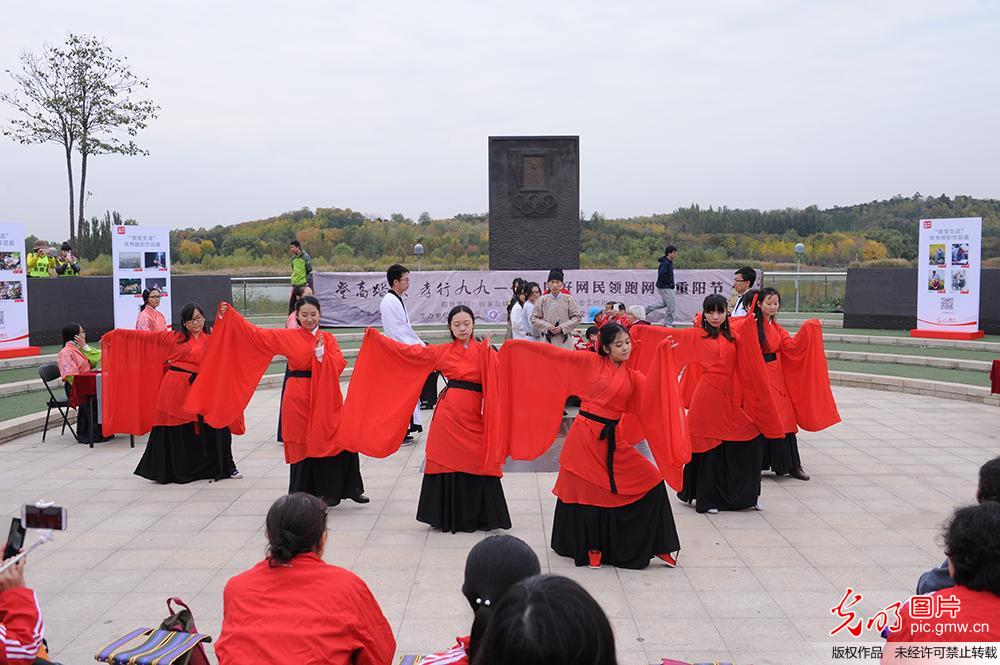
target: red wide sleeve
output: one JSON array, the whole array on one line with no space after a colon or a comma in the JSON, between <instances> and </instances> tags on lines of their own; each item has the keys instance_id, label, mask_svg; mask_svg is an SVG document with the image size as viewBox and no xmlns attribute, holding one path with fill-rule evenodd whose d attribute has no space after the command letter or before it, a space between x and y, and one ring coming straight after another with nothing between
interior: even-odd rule
<instances>
[{"instance_id":1,"label":"red wide sleeve","mask_svg":"<svg viewBox=\"0 0 1000 665\"><path fill-rule=\"evenodd\" d=\"M841 419L832 393L820 322L816 319L804 322L797 334L784 340L780 352L782 373L794 408L798 425L807 431L819 431L838 423Z\"/></svg>"},{"instance_id":2,"label":"red wide sleeve","mask_svg":"<svg viewBox=\"0 0 1000 665\"><path fill-rule=\"evenodd\" d=\"M102 427L106 432L139 435L149 432L155 424L157 398L166 362L176 347L177 333L171 331L151 332L122 329L114 329L101 338L102 360Z\"/></svg>"},{"instance_id":3,"label":"red wide sleeve","mask_svg":"<svg viewBox=\"0 0 1000 665\"><path fill-rule=\"evenodd\" d=\"M651 366L645 376L633 370L639 390L637 399L630 400L630 410L638 417L655 462L664 480L676 491L681 491L683 484L683 468L691 459L691 441L688 433L685 410L681 398L677 380L677 371L673 357L672 340L666 338L658 346Z\"/></svg>"},{"instance_id":4,"label":"red wide sleeve","mask_svg":"<svg viewBox=\"0 0 1000 665\"><path fill-rule=\"evenodd\" d=\"M488 339L484 339L480 343L483 349L479 355L481 366L482 383L484 392L483 407L484 437L484 468L502 465L506 460L508 452L502 436L499 424L500 403L499 354L490 344Z\"/></svg>"},{"instance_id":5,"label":"red wide sleeve","mask_svg":"<svg viewBox=\"0 0 1000 665\"><path fill-rule=\"evenodd\" d=\"M373 328L367 328L354 366L337 435L337 442L344 449L363 453L369 456L382 458L398 451L423 385L441 355L450 344L425 346L403 344L387 337Z\"/></svg>"},{"instance_id":6,"label":"red wide sleeve","mask_svg":"<svg viewBox=\"0 0 1000 665\"><path fill-rule=\"evenodd\" d=\"M554 443L560 427L566 399L574 393L574 388L594 382L597 378L602 360L597 354L580 353L546 344L522 340L505 342L499 353L499 366L497 370L498 394L495 414L498 444L514 459L529 460L539 457Z\"/></svg>"},{"instance_id":7,"label":"red wide sleeve","mask_svg":"<svg viewBox=\"0 0 1000 665\"><path fill-rule=\"evenodd\" d=\"M736 372L736 381L744 412L766 438L783 438L785 434L767 377L765 364L757 333L756 323L752 316L730 319L732 333L735 339L737 349Z\"/></svg>"},{"instance_id":8,"label":"red wide sleeve","mask_svg":"<svg viewBox=\"0 0 1000 665\"><path fill-rule=\"evenodd\" d=\"M289 330L261 330L247 321L230 305L222 317L217 316L209 350L201 364L198 378L192 386L184 407L187 411L200 414L208 425L217 428L224 428L240 419L260 380L275 354L281 354L279 337L261 333L297 333Z\"/></svg>"}]
</instances>

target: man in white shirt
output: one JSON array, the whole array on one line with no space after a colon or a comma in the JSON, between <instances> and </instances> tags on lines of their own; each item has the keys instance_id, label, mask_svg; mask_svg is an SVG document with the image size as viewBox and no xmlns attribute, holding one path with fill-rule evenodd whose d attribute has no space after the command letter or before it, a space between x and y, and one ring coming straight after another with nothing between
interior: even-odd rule
<instances>
[{"instance_id":1,"label":"man in white shirt","mask_svg":"<svg viewBox=\"0 0 1000 665\"><path fill-rule=\"evenodd\" d=\"M752 288L756 278L756 271L750 267L743 267L735 272L733 285L736 299L732 306L731 317L739 317L747 315L747 311L743 302L743 295Z\"/></svg>"},{"instance_id":2,"label":"man in white shirt","mask_svg":"<svg viewBox=\"0 0 1000 665\"><path fill-rule=\"evenodd\" d=\"M403 300L403 295L409 288L409 272L407 268L399 264L394 264L388 268L386 275L390 289L380 302L380 309L383 331L386 336L404 344L425 344L414 331L410 322ZM422 431L420 408L418 403L415 407L410 427L403 440L404 444L412 443L413 438L409 433Z\"/></svg>"}]
</instances>

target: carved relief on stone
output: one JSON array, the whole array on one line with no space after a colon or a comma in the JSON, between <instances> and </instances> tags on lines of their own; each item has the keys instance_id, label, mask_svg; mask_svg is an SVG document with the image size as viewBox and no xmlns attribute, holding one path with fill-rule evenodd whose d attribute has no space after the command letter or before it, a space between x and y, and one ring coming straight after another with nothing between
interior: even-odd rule
<instances>
[{"instance_id":1,"label":"carved relief on stone","mask_svg":"<svg viewBox=\"0 0 1000 665\"><path fill-rule=\"evenodd\" d=\"M554 215L557 205L555 197L549 194L528 194L520 193L515 195L512 201L512 205L518 216L531 217L545 217Z\"/></svg>"}]
</instances>

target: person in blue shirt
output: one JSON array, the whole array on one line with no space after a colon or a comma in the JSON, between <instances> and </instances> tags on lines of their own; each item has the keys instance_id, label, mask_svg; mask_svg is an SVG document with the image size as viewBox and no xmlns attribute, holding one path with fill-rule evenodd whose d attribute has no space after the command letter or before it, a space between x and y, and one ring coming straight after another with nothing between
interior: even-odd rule
<instances>
[{"instance_id":1,"label":"person in blue shirt","mask_svg":"<svg viewBox=\"0 0 1000 665\"><path fill-rule=\"evenodd\" d=\"M675 300L674 261L678 249L673 245L667 245L664 252L664 256L659 258L658 276L655 287L662 302L646 307L646 317L655 310L665 309L664 315L663 326L673 326L675 310Z\"/></svg>"},{"instance_id":2,"label":"person in blue shirt","mask_svg":"<svg viewBox=\"0 0 1000 665\"><path fill-rule=\"evenodd\" d=\"M979 470L979 481L976 495L976 499L979 504L989 501L1000 502L1000 457L996 457L985 463ZM915 591L920 595L956 586L949 571L947 558L941 565L922 574L919 579Z\"/></svg>"}]
</instances>

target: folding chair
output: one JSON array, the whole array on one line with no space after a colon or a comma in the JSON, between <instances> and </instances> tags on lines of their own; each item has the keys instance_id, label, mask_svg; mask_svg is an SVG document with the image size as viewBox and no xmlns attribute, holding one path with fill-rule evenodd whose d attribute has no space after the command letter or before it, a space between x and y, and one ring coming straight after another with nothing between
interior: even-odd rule
<instances>
[{"instance_id":1,"label":"folding chair","mask_svg":"<svg viewBox=\"0 0 1000 665\"><path fill-rule=\"evenodd\" d=\"M72 435L76 438L76 433L68 419L70 409L68 399L58 399L50 387L49 382L56 380L60 376L58 367L56 363L48 363L38 368L39 377L43 382L49 395L49 399L47 403L47 410L42 440L44 443L46 435L50 417L51 410L56 407L63 419L61 434L64 434L66 427L69 427Z\"/></svg>"}]
</instances>

